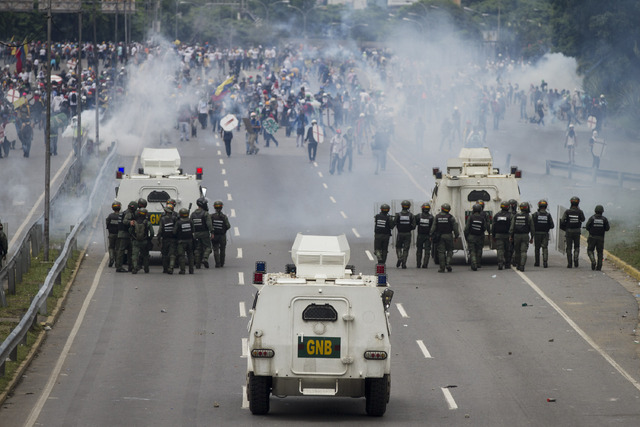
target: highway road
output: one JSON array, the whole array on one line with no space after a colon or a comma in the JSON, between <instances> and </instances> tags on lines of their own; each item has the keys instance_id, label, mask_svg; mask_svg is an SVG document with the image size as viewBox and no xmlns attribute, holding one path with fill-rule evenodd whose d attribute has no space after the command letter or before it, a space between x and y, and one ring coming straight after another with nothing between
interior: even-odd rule
<instances>
[{"instance_id":1,"label":"highway road","mask_svg":"<svg viewBox=\"0 0 640 427\"><path fill-rule=\"evenodd\" d=\"M294 140L279 135L280 147L262 147L258 156L245 156L243 138L237 133L231 158L227 158L222 142L207 131L201 131L197 140L178 144L185 172L202 165L209 200L222 200L231 223L225 268L196 270L195 275L162 275L160 265L152 266L151 274L119 274L107 267L102 230L98 227L86 238L87 254L62 315L15 392L0 409L1 426L157 426L347 424L375 424L417 426L599 426L640 424L640 365L637 340L638 305L623 276L607 263L601 273L589 270L584 251L581 268L568 270L564 256L552 250L549 269L533 268L531 257L524 273L513 270L498 271L494 255L485 253L483 268L473 273L458 254L452 273L438 274L435 267L416 269L412 247L408 270L396 269L393 247L389 256L389 281L395 294L391 308L392 348L391 400L383 418L368 418L364 412L364 399L320 398L272 398L269 416L251 416L244 394L246 357L243 345L254 288L251 283L255 260L265 260L269 271L283 270L296 234L346 234L351 247L351 262L359 272L373 273L373 216L379 203L410 199L417 205L430 198L431 166L440 165L457 151L418 154L402 135L390 150L386 171L376 176L371 155L355 156L353 172L330 176L327 142L320 147L316 163L309 163L304 149L296 148ZM513 122L492 140L496 163L511 154L526 175L520 183L524 201L548 197L552 181L558 198L549 204L567 203L559 198L581 189L580 183L544 176L543 160L526 154L539 130L526 128L530 138L514 141L509 131L526 125ZM595 192L617 196L616 188L598 187L584 196L586 213ZM136 157L121 157L127 170L135 170ZM113 194L106 192L103 216L107 215ZM550 155L562 156L562 148L554 148Z\"/></svg>"}]
</instances>

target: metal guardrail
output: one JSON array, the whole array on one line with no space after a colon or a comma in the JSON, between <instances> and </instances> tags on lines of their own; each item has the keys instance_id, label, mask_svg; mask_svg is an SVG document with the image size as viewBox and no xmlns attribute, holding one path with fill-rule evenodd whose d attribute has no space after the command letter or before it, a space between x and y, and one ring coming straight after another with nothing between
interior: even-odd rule
<instances>
[{"instance_id":1,"label":"metal guardrail","mask_svg":"<svg viewBox=\"0 0 640 427\"><path fill-rule=\"evenodd\" d=\"M0 272L0 303L2 307L6 307L7 303L3 285L7 285L8 294L15 295L17 284L22 283L22 277L29 269L31 265L31 254L39 252L41 248L43 239L43 232L44 212L35 221L18 245L18 249L11 255L5 267ZM68 193L73 186L77 185L80 179L81 169L81 162L75 158L66 175L63 182L52 196L51 203L51 207L55 206L60 195Z\"/></svg>"},{"instance_id":2,"label":"metal guardrail","mask_svg":"<svg viewBox=\"0 0 640 427\"><path fill-rule=\"evenodd\" d=\"M109 154L105 160L96 179L84 214L80 217L67 238L59 256L54 263L39 291L33 299L31 305L18 324L0 346L0 376L4 376L6 359L13 361L17 360L17 350L19 345L25 343L28 331L36 323L38 313L45 314L47 310L46 306L47 298L50 294L54 284L60 283L61 275L77 243L77 237L84 228L87 219L95 213L95 209L99 209L100 205L96 199L104 196L103 191L104 185L103 181L114 169L113 164L117 156L115 143L113 143ZM26 255L30 258L31 254L25 251Z\"/></svg>"},{"instance_id":3,"label":"metal guardrail","mask_svg":"<svg viewBox=\"0 0 640 427\"><path fill-rule=\"evenodd\" d=\"M593 182L604 179L617 181L619 187L623 187L625 181L640 182L640 174L626 172L606 170L576 165L570 163L551 160L546 160L546 174L550 175L552 170L555 169L566 170L568 173L568 178L572 179L574 173L590 176Z\"/></svg>"}]
</instances>

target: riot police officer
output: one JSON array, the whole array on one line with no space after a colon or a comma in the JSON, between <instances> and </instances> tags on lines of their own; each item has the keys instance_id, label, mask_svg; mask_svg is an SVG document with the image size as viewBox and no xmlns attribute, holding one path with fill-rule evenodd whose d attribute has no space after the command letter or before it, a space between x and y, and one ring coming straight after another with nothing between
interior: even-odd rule
<instances>
[{"instance_id":1,"label":"riot police officer","mask_svg":"<svg viewBox=\"0 0 640 427\"><path fill-rule=\"evenodd\" d=\"M129 202L127 210L123 214L117 237L116 262L115 260L116 272L132 272L132 249L131 236L129 233L129 228L132 224L135 218L134 216L138 206L136 201ZM126 258L126 262L128 266L128 270L122 267L125 262L125 256Z\"/></svg>"},{"instance_id":2,"label":"riot police officer","mask_svg":"<svg viewBox=\"0 0 640 427\"><path fill-rule=\"evenodd\" d=\"M416 252L417 268L426 268L428 267L431 250L431 246L430 231L434 221L434 217L430 212L431 204L427 202L421 206L421 214L415 216L415 221L417 229ZM421 257L424 249L424 259Z\"/></svg>"},{"instance_id":3,"label":"riot police officer","mask_svg":"<svg viewBox=\"0 0 640 427\"><path fill-rule=\"evenodd\" d=\"M584 212L579 207L580 200L576 195L570 199L570 208L564 212L561 222L561 227L565 232L567 264L567 268L572 268L572 256L573 258L573 262L576 268L579 266L579 260L581 225L585 220Z\"/></svg>"},{"instance_id":4,"label":"riot police officer","mask_svg":"<svg viewBox=\"0 0 640 427\"><path fill-rule=\"evenodd\" d=\"M472 209L472 213L467 219L464 231L464 235L467 240L469 247L471 263L471 270L476 271L481 261L481 255L484 244L484 237L487 230L486 218L482 211L482 206L479 204L475 204Z\"/></svg>"},{"instance_id":5,"label":"riot police officer","mask_svg":"<svg viewBox=\"0 0 640 427\"><path fill-rule=\"evenodd\" d=\"M388 248L391 232L395 225L394 219L389 215L390 207L387 203L380 205L380 213L374 216L375 221L374 232L374 254L376 255L378 264L385 264L386 262L388 252Z\"/></svg>"},{"instance_id":6,"label":"riot police officer","mask_svg":"<svg viewBox=\"0 0 640 427\"><path fill-rule=\"evenodd\" d=\"M3 230L3 225L0 221L0 269L2 268L3 264L6 259L6 256L8 252L8 240L6 235L4 231Z\"/></svg>"},{"instance_id":7,"label":"riot police officer","mask_svg":"<svg viewBox=\"0 0 640 427\"><path fill-rule=\"evenodd\" d=\"M143 198L139 198L137 203L138 205L138 209L140 209L147 208L147 200Z\"/></svg>"},{"instance_id":8,"label":"riot police officer","mask_svg":"<svg viewBox=\"0 0 640 427\"><path fill-rule=\"evenodd\" d=\"M512 219L512 215L510 211L510 202L504 201L500 203L501 211L493 216L492 229L491 233L495 242L497 252L498 264L498 269L502 270L505 265L510 266L512 255L510 237L510 228Z\"/></svg>"},{"instance_id":9,"label":"riot police officer","mask_svg":"<svg viewBox=\"0 0 640 427\"><path fill-rule=\"evenodd\" d=\"M193 240L194 225L192 220L189 217L189 210L183 207L179 212L179 218L174 229L174 233L177 239L177 252L179 267L180 267L179 274L185 275L185 265L188 261L189 274L194 274L194 263ZM187 260L184 259L186 255Z\"/></svg>"},{"instance_id":10,"label":"riot police officer","mask_svg":"<svg viewBox=\"0 0 640 427\"><path fill-rule=\"evenodd\" d=\"M196 269L200 269L203 264L205 268L209 268L208 258L212 252L211 243L211 237L213 230L211 217L208 212L208 202L203 196L196 201L197 209L190 215L194 225L194 251L195 265Z\"/></svg>"},{"instance_id":11,"label":"riot police officer","mask_svg":"<svg viewBox=\"0 0 640 427\"><path fill-rule=\"evenodd\" d=\"M510 207L510 211L512 218L518 213L518 201L514 199L510 199L509 201ZM512 262L511 265L515 267L518 265L518 261L514 255L515 248L513 244L514 243L510 241L510 246L511 258Z\"/></svg>"},{"instance_id":12,"label":"riot police officer","mask_svg":"<svg viewBox=\"0 0 640 427\"><path fill-rule=\"evenodd\" d=\"M448 272L452 272L451 261L453 254L453 247L454 243L459 237L459 231L458 224L454 217L450 213L451 207L448 203L444 203L441 207L441 211L435 216L431 231L432 240L437 243L439 267L438 272L443 273L446 267Z\"/></svg>"},{"instance_id":13,"label":"riot police officer","mask_svg":"<svg viewBox=\"0 0 640 427\"><path fill-rule=\"evenodd\" d=\"M533 237L535 228L531 216L529 215L530 209L529 203L523 201L520 205L520 212L513 216L510 228L511 239L514 245L514 254L515 260L518 264L517 269L524 272L527 258L527 252L529 244L533 242Z\"/></svg>"},{"instance_id":14,"label":"riot police officer","mask_svg":"<svg viewBox=\"0 0 640 427\"><path fill-rule=\"evenodd\" d=\"M173 274L173 270L175 266L177 247L177 240L174 232L177 219L175 215L174 208L172 204L167 203L164 208L164 212L160 219L159 234L161 241L161 251L163 267L163 273L169 274Z\"/></svg>"},{"instance_id":15,"label":"riot police officer","mask_svg":"<svg viewBox=\"0 0 640 427\"><path fill-rule=\"evenodd\" d=\"M131 236L132 246L132 274L136 274L140 269L140 263L141 263L145 273L149 273L149 245L150 241L154 236L154 230L148 220L148 212L146 208L141 208L136 211L134 222L129 227L129 232Z\"/></svg>"},{"instance_id":16,"label":"riot police officer","mask_svg":"<svg viewBox=\"0 0 640 427\"><path fill-rule=\"evenodd\" d=\"M230 224L227 216L222 211L223 205L223 201L215 201L214 206L215 212L211 216L213 230L212 243L214 253L215 267L220 268L224 266L225 260L227 239L226 238L226 233L230 228Z\"/></svg>"},{"instance_id":17,"label":"riot police officer","mask_svg":"<svg viewBox=\"0 0 640 427\"><path fill-rule=\"evenodd\" d=\"M395 222L397 231L396 242L396 252L398 260L396 266L405 269L411 242L411 233L415 226L415 222L414 215L409 210L412 204L407 200L403 200L401 203L402 210L395 215Z\"/></svg>"},{"instance_id":18,"label":"riot police officer","mask_svg":"<svg viewBox=\"0 0 640 427\"><path fill-rule=\"evenodd\" d=\"M603 216L604 209L602 205L597 205L595 208L595 215L593 215L588 219L585 227L589 232L589 236L587 240L587 253L590 259L592 270L596 270L600 271L602 267L604 246L604 239L605 233L611 229L607 218ZM597 250L597 261L594 255L594 249Z\"/></svg>"},{"instance_id":19,"label":"riot police officer","mask_svg":"<svg viewBox=\"0 0 640 427\"><path fill-rule=\"evenodd\" d=\"M481 207L481 212L485 220L485 224L486 230L489 235L491 234L491 217L489 213L485 211L485 202L482 200L478 200L477 202ZM483 251L480 251L477 265L477 269L482 267L482 259Z\"/></svg>"},{"instance_id":20,"label":"riot police officer","mask_svg":"<svg viewBox=\"0 0 640 427\"><path fill-rule=\"evenodd\" d=\"M532 217L535 229L534 239L535 257L534 267L540 266L540 251L542 250L543 267L548 268L548 253L549 231L554 228L554 223L551 214L547 210L548 205L547 201L543 199L538 202L538 211L533 214Z\"/></svg>"},{"instance_id":21,"label":"riot police officer","mask_svg":"<svg viewBox=\"0 0 640 427\"><path fill-rule=\"evenodd\" d=\"M113 212L108 215L106 219L106 228L108 232L108 244L109 262L108 266L111 267L114 265L116 258L116 248L118 232L120 228L122 222L121 207L121 203L118 201L114 201L112 204L112 208Z\"/></svg>"}]
</instances>

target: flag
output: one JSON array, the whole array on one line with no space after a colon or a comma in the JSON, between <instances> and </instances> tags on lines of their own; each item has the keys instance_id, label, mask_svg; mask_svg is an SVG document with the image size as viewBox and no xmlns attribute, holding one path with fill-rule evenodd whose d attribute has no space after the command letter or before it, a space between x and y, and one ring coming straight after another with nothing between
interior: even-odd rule
<instances>
[{"instance_id":1,"label":"flag","mask_svg":"<svg viewBox=\"0 0 640 427\"><path fill-rule=\"evenodd\" d=\"M217 100L221 98L229 89L233 84L234 82L234 77L233 75L229 77L217 87L212 98L213 100Z\"/></svg>"},{"instance_id":2,"label":"flag","mask_svg":"<svg viewBox=\"0 0 640 427\"><path fill-rule=\"evenodd\" d=\"M21 74L22 70L23 62L23 57L27 58L24 54L24 50L23 46L18 46L15 51L16 61L16 72Z\"/></svg>"},{"instance_id":3,"label":"flag","mask_svg":"<svg viewBox=\"0 0 640 427\"><path fill-rule=\"evenodd\" d=\"M23 64L23 60L26 60L28 49L27 39L25 39L22 45L18 46L15 49L16 63L16 69L17 73L21 73L22 71Z\"/></svg>"}]
</instances>

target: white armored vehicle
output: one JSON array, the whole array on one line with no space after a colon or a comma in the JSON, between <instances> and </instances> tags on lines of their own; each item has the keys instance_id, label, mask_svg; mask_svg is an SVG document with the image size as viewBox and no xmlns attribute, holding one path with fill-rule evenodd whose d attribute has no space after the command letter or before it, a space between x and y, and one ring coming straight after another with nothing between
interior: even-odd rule
<instances>
[{"instance_id":1,"label":"white armored vehicle","mask_svg":"<svg viewBox=\"0 0 640 427\"><path fill-rule=\"evenodd\" d=\"M124 168L120 167L116 173L116 178L120 181L115 190L117 200L121 202L124 210L130 201L137 201L142 198L146 200L150 223L154 226L155 235L158 236L158 231L160 218L164 211L164 206L170 198L176 201L175 210L176 214L181 208L191 209L195 205L198 198L203 197L206 193L206 188L201 187L201 183L203 171L201 167L196 168L196 174L185 174L181 168L181 158L176 148L155 149L151 148L144 148L140 156L141 166L136 174L125 174ZM159 250L157 237L154 237L154 250Z\"/></svg>"},{"instance_id":2,"label":"white armored vehicle","mask_svg":"<svg viewBox=\"0 0 640 427\"><path fill-rule=\"evenodd\" d=\"M355 274L353 267L348 265L350 250L345 236L319 236L298 234L290 253L295 264L288 264L285 273L267 273L265 262L257 262L254 283L258 289L253 305L249 325L247 380L247 396L252 414L266 414L269 410L270 396L325 396L366 397L366 413L372 416L383 416L390 394L390 330L388 309L393 293L388 287L383 265L377 265L377 275Z\"/></svg>"},{"instance_id":3,"label":"white armored vehicle","mask_svg":"<svg viewBox=\"0 0 640 427\"><path fill-rule=\"evenodd\" d=\"M452 207L450 212L456 219L460 228L460 238L454 249L463 249L468 256L466 241L462 232L467 218L472 212L473 205L480 201L484 201L484 210L491 220L494 213L499 212L501 202L513 199L519 203L520 193L517 179L521 178L522 174L518 167L511 166L509 173L500 173L499 169L493 167L493 160L489 148L462 148L458 157L447 160L447 167L444 173L437 167L433 168L433 173L435 177L435 184L432 194L432 207L439 210L442 204L447 203ZM491 239L486 238L485 244L493 249Z\"/></svg>"}]
</instances>

